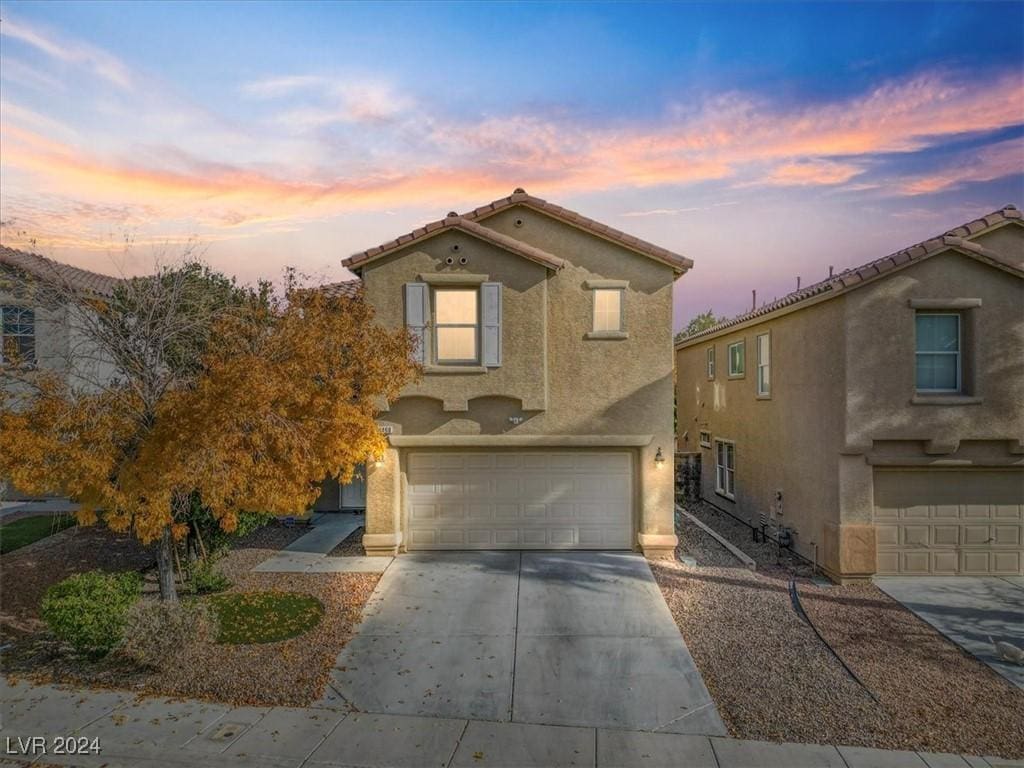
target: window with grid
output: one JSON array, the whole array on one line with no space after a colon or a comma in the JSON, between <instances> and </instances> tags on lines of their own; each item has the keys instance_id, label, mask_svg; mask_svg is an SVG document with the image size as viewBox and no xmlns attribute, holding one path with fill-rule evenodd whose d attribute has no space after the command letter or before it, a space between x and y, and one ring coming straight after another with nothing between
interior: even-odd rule
<instances>
[{"instance_id":1,"label":"window with grid","mask_svg":"<svg viewBox=\"0 0 1024 768\"><path fill-rule=\"evenodd\" d=\"M614 332L622 330L622 289L594 289L594 321L593 330L597 332L610 331Z\"/></svg>"},{"instance_id":2,"label":"window with grid","mask_svg":"<svg viewBox=\"0 0 1024 768\"><path fill-rule=\"evenodd\" d=\"M715 377L715 348L710 346L707 350L707 378L712 381Z\"/></svg>"},{"instance_id":3,"label":"window with grid","mask_svg":"<svg viewBox=\"0 0 1024 768\"><path fill-rule=\"evenodd\" d=\"M921 392L959 392L961 388L962 372L961 346L962 338L960 313L934 313L918 312L916 316L915 357L915 371L916 389Z\"/></svg>"},{"instance_id":4,"label":"window with grid","mask_svg":"<svg viewBox=\"0 0 1024 768\"><path fill-rule=\"evenodd\" d=\"M32 365L36 362L35 349L35 325L34 310L30 308L14 306L1 306L0 311L0 327L2 327L2 338L0 338L0 361L10 364L23 365Z\"/></svg>"},{"instance_id":5,"label":"window with grid","mask_svg":"<svg viewBox=\"0 0 1024 768\"><path fill-rule=\"evenodd\" d=\"M479 343L478 330L479 318L477 289L454 288L452 289L437 289L434 293L434 312L436 353L435 358L437 363L477 363L479 359Z\"/></svg>"},{"instance_id":6,"label":"window with grid","mask_svg":"<svg viewBox=\"0 0 1024 768\"><path fill-rule=\"evenodd\" d=\"M732 442L716 440L716 491L732 500L735 496L735 448Z\"/></svg>"}]
</instances>

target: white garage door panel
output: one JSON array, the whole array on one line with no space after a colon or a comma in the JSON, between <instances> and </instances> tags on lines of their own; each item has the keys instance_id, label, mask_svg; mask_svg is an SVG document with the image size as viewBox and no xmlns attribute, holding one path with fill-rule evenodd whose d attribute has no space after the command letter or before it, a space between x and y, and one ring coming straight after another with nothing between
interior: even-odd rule
<instances>
[{"instance_id":1,"label":"white garage door panel","mask_svg":"<svg viewBox=\"0 0 1024 768\"><path fill-rule=\"evenodd\" d=\"M874 519L878 546L877 565L879 574L930 575L1018 575L1024 573L1024 472L1017 470L998 471L980 470L876 470Z\"/></svg>"},{"instance_id":2,"label":"white garage door panel","mask_svg":"<svg viewBox=\"0 0 1024 768\"><path fill-rule=\"evenodd\" d=\"M586 549L629 549L632 544L632 465L629 453L544 452L448 453L410 453L407 462L409 549Z\"/></svg>"}]
</instances>

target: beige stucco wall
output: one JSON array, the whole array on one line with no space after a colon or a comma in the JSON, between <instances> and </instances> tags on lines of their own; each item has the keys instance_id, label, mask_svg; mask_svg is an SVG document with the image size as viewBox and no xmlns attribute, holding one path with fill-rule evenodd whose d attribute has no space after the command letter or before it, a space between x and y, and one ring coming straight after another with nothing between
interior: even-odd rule
<instances>
[{"instance_id":1,"label":"beige stucco wall","mask_svg":"<svg viewBox=\"0 0 1024 768\"><path fill-rule=\"evenodd\" d=\"M877 546L872 522L874 466L938 467L952 462L965 467L998 467L1024 473L1024 310L1024 279L956 252L943 252L841 295L677 351L679 450L703 450L702 486L705 498L744 519L755 521L759 511L771 511L776 490L783 489L783 523L797 527L796 551L812 557L811 541L818 543L818 556L831 576L851 579L873 573ZM916 395L914 382L915 312L911 300L980 299L980 306L966 309L965 362L968 389L963 399L926 401ZM698 431L703 428L736 442L736 502L716 494L713 450L698 448ZM755 398L755 336L767 329L772 333L772 400ZM1024 228L1011 224L977 239L1015 264L1024 252ZM728 380L726 346L742 336L747 343L747 370L745 379ZM716 382L708 382L705 375L706 348L713 342L717 351Z\"/></svg>"},{"instance_id":2,"label":"beige stucco wall","mask_svg":"<svg viewBox=\"0 0 1024 768\"><path fill-rule=\"evenodd\" d=\"M924 457L923 442L932 441L952 445L962 441L1019 441L1024 432L1024 279L954 252L943 253L845 295L844 301L847 332L848 395L845 418L847 444L870 448L875 441L917 441L919 445L906 447ZM982 399L977 403L930 405L928 398L914 398L915 309L909 305L913 299L979 299L982 306L965 310L964 360L967 394ZM1020 250L1024 250L1024 227L1005 227L1002 231L1013 235Z\"/></svg>"},{"instance_id":3,"label":"beige stucco wall","mask_svg":"<svg viewBox=\"0 0 1024 768\"><path fill-rule=\"evenodd\" d=\"M702 452L702 492L704 499L755 525L761 512L775 515L774 521L795 529L794 549L812 559L815 543L822 548L825 522L838 520L838 453L841 446L842 406L844 388L842 350L843 326L841 305L833 300L680 349L677 354L678 402L678 450ZM735 502L716 492L714 442L715 438L735 441L736 471ZM756 395L756 336L766 332L771 334L771 396L766 400ZM728 378L727 347L742 338L746 346L746 368L744 378ZM706 377L706 353L711 344L716 348L716 376L712 382ZM699 447L699 432L704 429L712 433L712 448ZM781 515L776 493L782 491Z\"/></svg>"},{"instance_id":4,"label":"beige stucco wall","mask_svg":"<svg viewBox=\"0 0 1024 768\"><path fill-rule=\"evenodd\" d=\"M637 474L637 533L673 535L671 459L672 441L672 287L675 277L672 268L519 205L479 223L550 252L568 262L558 273L464 233L449 231L367 265L361 275L380 322L395 328L404 324L403 284L419 280L420 274L437 272L481 275L503 284L502 365L483 373L448 375L428 372L379 418L399 435L465 436L476 435L525 440L547 436L600 436L610 448L616 436L651 436L643 447L632 447ZM630 337L622 340L586 339L592 327L592 293L583 285L587 279L629 280L624 299L625 328ZM368 534L389 534L402 526L391 513L377 515L375 508L392 510L390 477L383 491L374 470L368 477ZM404 481L401 453L396 457L399 494ZM658 470L653 459L660 446L667 464ZM456 243L460 246L454 266L444 264ZM524 417L518 426L508 421L511 415Z\"/></svg>"}]
</instances>

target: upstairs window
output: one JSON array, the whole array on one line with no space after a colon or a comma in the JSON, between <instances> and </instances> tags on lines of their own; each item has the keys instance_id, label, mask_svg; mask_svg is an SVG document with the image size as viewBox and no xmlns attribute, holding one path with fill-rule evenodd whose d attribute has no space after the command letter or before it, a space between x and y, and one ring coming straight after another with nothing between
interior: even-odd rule
<instances>
[{"instance_id":1,"label":"upstairs window","mask_svg":"<svg viewBox=\"0 0 1024 768\"><path fill-rule=\"evenodd\" d=\"M594 314L593 331L598 332L618 332L623 330L622 323L622 289L597 288L593 290L594 296Z\"/></svg>"},{"instance_id":2,"label":"upstairs window","mask_svg":"<svg viewBox=\"0 0 1024 768\"><path fill-rule=\"evenodd\" d=\"M436 355L436 361L441 364L476 364L479 359L479 341L478 326L479 322L478 293L477 289L454 288L450 289L436 289L434 293L434 311Z\"/></svg>"},{"instance_id":3,"label":"upstairs window","mask_svg":"<svg viewBox=\"0 0 1024 768\"><path fill-rule=\"evenodd\" d=\"M766 397L770 395L771 349L770 340L770 335L766 333L757 336L757 396Z\"/></svg>"},{"instance_id":4,"label":"upstairs window","mask_svg":"<svg viewBox=\"0 0 1024 768\"><path fill-rule=\"evenodd\" d=\"M712 346L707 349L706 356L706 367L708 380L714 380L715 376L715 348Z\"/></svg>"},{"instance_id":5,"label":"upstairs window","mask_svg":"<svg viewBox=\"0 0 1024 768\"><path fill-rule=\"evenodd\" d=\"M962 387L962 361L961 357L962 337L961 317L959 313L948 312L942 313L918 312L916 316L916 329L915 366L917 391L929 393L951 393L960 392Z\"/></svg>"},{"instance_id":6,"label":"upstairs window","mask_svg":"<svg viewBox=\"0 0 1024 768\"><path fill-rule=\"evenodd\" d=\"M730 377L742 377L745 373L745 341L739 341L728 345L728 373Z\"/></svg>"},{"instance_id":7,"label":"upstairs window","mask_svg":"<svg viewBox=\"0 0 1024 768\"><path fill-rule=\"evenodd\" d=\"M16 365L35 365L36 359L34 309L7 305L0 307L0 327L2 327L2 336L0 336L0 362Z\"/></svg>"}]
</instances>

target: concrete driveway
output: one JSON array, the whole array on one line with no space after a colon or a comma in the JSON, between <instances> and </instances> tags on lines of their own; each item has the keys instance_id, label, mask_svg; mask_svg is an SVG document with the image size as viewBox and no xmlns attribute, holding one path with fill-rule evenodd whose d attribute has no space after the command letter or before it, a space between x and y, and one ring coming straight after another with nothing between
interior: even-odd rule
<instances>
[{"instance_id":1,"label":"concrete driveway","mask_svg":"<svg viewBox=\"0 0 1024 768\"><path fill-rule=\"evenodd\" d=\"M452 552L407 555L397 558L383 576L366 608L364 622L337 660L325 704L347 703L363 712L714 735L726 735L725 728L644 559L639 554L603 552Z\"/></svg>"},{"instance_id":2,"label":"concrete driveway","mask_svg":"<svg viewBox=\"0 0 1024 768\"><path fill-rule=\"evenodd\" d=\"M998 659L989 638L1012 643L1018 647L1024 647L1024 577L875 577L876 585L951 640L982 661L1019 688L1024 689L1024 667Z\"/></svg>"}]
</instances>

